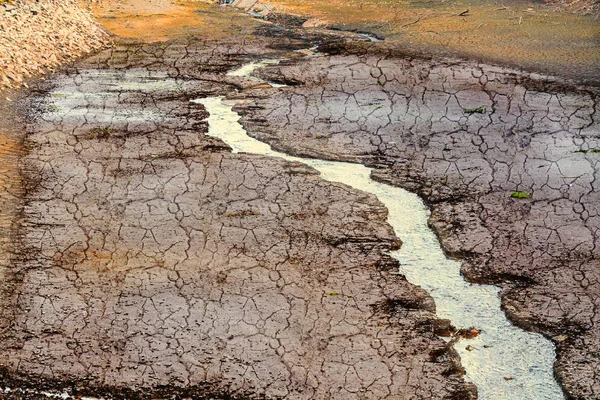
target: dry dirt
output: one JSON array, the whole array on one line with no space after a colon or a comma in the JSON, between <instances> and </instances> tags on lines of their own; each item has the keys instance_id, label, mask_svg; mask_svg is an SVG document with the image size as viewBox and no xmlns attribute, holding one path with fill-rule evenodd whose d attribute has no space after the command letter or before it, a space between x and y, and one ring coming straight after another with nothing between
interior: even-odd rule
<instances>
[{"instance_id":1,"label":"dry dirt","mask_svg":"<svg viewBox=\"0 0 600 400\"><path fill-rule=\"evenodd\" d=\"M188 100L213 94L231 94L256 83L225 77L224 72L256 57L276 57L310 45L312 38L301 40L264 38L260 40L207 42L197 40L122 45L84 60L39 84L23 102L22 118L29 121L25 143L28 153L19 163L25 188L23 212L18 216L14 251L3 277L0 354L4 384L17 389L49 387L76 393L139 399L153 397L326 399L475 398L473 386L463 382L460 361L451 347L433 332L439 324L431 297L397 273L397 263L385 253L399 244L385 218L388 211L371 195L321 180L315 171L302 165L260 156L232 154L224 143L207 136L204 107Z\"/></svg>"},{"instance_id":2,"label":"dry dirt","mask_svg":"<svg viewBox=\"0 0 600 400\"><path fill-rule=\"evenodd\" d=\"M7 171L3 171L9 220L2 222L4 246L0 355L4 383L17 387L51 387L128 399L172 395L199 398L398 398L473 398L473 388L462 381L458 357L433 333L438 323L430 297L394 273L395 263L384 253L398 244L384 218L386 211L376 199L341 185L324 182L309 168L263 157L231 154L223 143L207 136L204 108L187 102L192 97L220 94L247 97L243 123L253 135L291 153L354 161L380 167L374 177L418 192L432 205L432 222L449 254L466 260L464 272L471 279L502 284L505 310L518 324L554 337L560 359L555 369L567 392L577 399L600 399L598 316L598 150L600 146L598 89L473 62L421 58L398 50L412 41L418 51L450 51L488 59L560 70L592 81L598 68L597 24L575 16L546 16L536 6L489 11L468 5L470 16L456 16L457 4L443 13L419 8L399 14L396 32L364 20L328 24L389 35L387 43L365 47L323 38L322 31L287 31L212 4L162 1L140 3L112 1L91 4L94 13L124 44L80 62L34 87L21 102L17 93L2 101ZM293 61L265 72L270 79L295 85L281 90L250 89L252 83L226 79L225 71L257 57L276 57L317 42L333 56ZM552 20L566 27L567 38L540 45L552 30ZM511 199L511 191L526 191L533 199ZM515 27L494 40L508 20ZM496 29L491 20L501 13L508 13Z\"/></svg>"},{"instance_id":3,"label":"dry dirt","mask_svg":"<svg viewBox=\"0 0 600 400\"><path fill-rule=\"evenodd\" d=\"M207 39L215 40L229 37L233 35L241 37L242 35L251 36L259 23L249 16L218 5L211 1L191 0L172 1L168 0L100 0L89 2L90 9L106 29L113 34L127 40L147 42L167 41L182 36L197 36Z\"/></svg>"},{"instance_id":4,"label":"dry dirt","mask_svg":"<svg viewBox=\"0 0 600 400\"><path fill-rule=\"evenodd\" d=\"M599 82L600 71L600 11L590 15L577 15L536 2L513 0L496 1L464 0L453 0L437 2L413 1L362 0L358 1L326 0L237 0L235 4L244 9L265 10L268 6L274 13L281 12L303 16L306 21L305 26L358 31L373 33L389 42L391 48L400 48L429 55L457 56L509 66L545 72L577 79L591 79Z\"/></svg>"},{"instance_id":5,"label":"dry dirt","mask_svg":"<svg viewBox=\"0 0 600 400\"><path fill-rule=\"evenodd\" d=\"M469 280L503 285L503 307L511 319L524 328L539 331L552 338L558 346L558 362L554 368L567 393L578 399L600 399L599 313L600 299L600 188L598 184L600 165L600 90L596 87L572 87L556 79L480 64L448 60L427 61L416 58L396 58L376 52L353 56L351 48L336 48L344 54L270 67L263 74L264 78L293 85L280 91L261 89L248 94L248 102L236 109L245 116L241 121L251 135L287 153L304 156L364 163L377 168L374 178L418 192L432 208L431 226L436 230L447 253L465 262L462 272ZM518 192L529 198L517 199Z\"/></svg>"}]
</instances>

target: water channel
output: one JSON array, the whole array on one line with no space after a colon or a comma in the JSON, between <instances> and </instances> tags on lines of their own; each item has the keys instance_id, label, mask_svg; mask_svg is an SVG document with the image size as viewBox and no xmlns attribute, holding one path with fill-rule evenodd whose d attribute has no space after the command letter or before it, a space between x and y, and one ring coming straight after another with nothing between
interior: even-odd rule
<instances>
[{"instance_id":1,"label":"water channel","mask_svg":"<svg viewBox=\"0 0 600 400\"><path fill-rule=\"evenodd\" d=\"M460 273L461 262L446 258L435 235L428 226L429 211L418 196L403 189L370 180L371 169L359 164L299 158L272 150L269 145L250 137L239 122L240 116L232 109L236 102L220 97L211 97L191 101L203 104L208 112L209 135L218 137L232 147L234 153L242 152L282 158L306 164L318 170L324 180L341 183L375 195L389 210L388 221L403 244L400 250L391 254L401 263L400 271L410 282L423 288L435 299L438 317L452 320L453 325L460 328L476 327L482 333L474 339L461 339L454 345L466 370L466 379L477 385L480 399L489 400L555 400L565 398L552 372L555 356L554 345L542 335L524 331L512 325L506 318L500 307L499 286L472 284L465 281ZM255 69L277 62L274 60L246 64L228 75L258 80L250 75Z\"/></svg>"},{"instance_id":2,"label":"water channel","mask_svg":"<svg viewBox=\"0 0 600 400\"><path fill-rule=\"evenodd\" d=\"M465 281L460 274L460 262L446 258L435 235L427 225L429 211L418 196L400 188L373 181L370 177L371 170L364 165L294 157L272 150L269 145L250 137L239 122L240 116L232 109L236 102L220 97L210 97L193 101L204 105L209 114L209 135L220 138L232 147L234 153L245 152L281 158L306 164L319 171L323 179L344 184L375 195L389 210L388 221L403 244L400 250L391 254L400 261L400 271L414 284L423 287L435 299L438 317L450 319L456 327L476 327L482 333L474 339L461 339L455 345L466 371L466 379L478 385L480 400L551 400L564 399L561 388L554 378L552 368L555 357L553 344L541 335L524 331L510 324L500 307L499 288L495 286L471 284ZM278 62L276 59L248 64L228 74L258 81L260 79L250 76L255 69ZM42 392L34 390L17 391L13 393L40 394L49 398L72 398L67 392ZM0 393L11 394L11 389L5 388ZM285 90L282 85L273 85L274 89Z\"/></svg>"}]
</instances>

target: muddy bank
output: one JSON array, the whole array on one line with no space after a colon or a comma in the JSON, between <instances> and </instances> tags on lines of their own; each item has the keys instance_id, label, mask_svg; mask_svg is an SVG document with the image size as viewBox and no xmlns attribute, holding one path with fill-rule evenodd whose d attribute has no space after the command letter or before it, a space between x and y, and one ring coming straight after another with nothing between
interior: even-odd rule
<instances>
[{"instance_id":1,"label":"muddy bank","mask_svg":"<svg viewBox=\"0 0 600 400\"><path fill-rule=\"evenodd\" d=\"M27 191L13 258L3 280L7 286L3 305L0 353L5 385L64 388L80 394L110 395L114 398L143 398L172 395L199 398L380 399L388 397L475 399L474 387L464 383L458 355L433 332L438 323L431 297L397 273L397 263L386 254L400 245L385 219L387 211L373 196L320 179L314 170L302 165L265 157L232 153L222 141L206 136L205 108L188 100L209 95L230 95L257 82L223 75L228 70L255 57L278 57L291 50L306 47L311 40L266 39L225 42L183 41L152 45L123 45L90 58L42 83L25 103L29 109L26 145L31 150L21 163Z\"/></svg>"},{"instance_id":2,"label":"muddy bank","mask_svg":"<svg viewBox=\"0 0 600 400\"><path fill-rule=\"evenodd\" d=\"M108 35L97 23L89 12L79 7L76 0L44 0L35 2L19 0L12 2L3 2L0 6L0 90L19 87L26 78L55 67L98 49L106 47L110 42Z\"/></svg>"},{"instance_id":3,"label":"muddy bank","mask_svg":"<svg viewBox=\"0 0 600 400\"><path fill-rule=\"evenodd\" d=\"M519 68L561 76L600 83L600 28L598 8L590 15L574 15L538 2L523 0L506 0L499 2L492 0L451 0L440 2L415 1L405 2L378 0L352 2L339 0L235 0L234 5L242 9L249 10L271 20L279 20L281 15L293 14L296 21L306 29L338 30L371 33L386 42L391 49L404 49L409 51L475 60L515 68ZM580 6L587 2L576 2Z\"/></svg>"},{"instance_id":4,"label":"muddy bank","mask_svg":"<svg viewBox=\"0 0 600 400\"><path fill-rule=\"evenodd\" d=\"M600 367L598 326L599 258L598 248L600 221L598 177L600 145L599 92L596 87L577 86L552 78L481 64L457 61L391 57L387 55L351 55L341 46L343 55L315 58L269 67L260 74L268 80L294 85L283 89L260 89L248 94L246 104L236 107L247 130L253 136L293 155L358 162L377 168L374 178L418 192L432 208L431 222L448 254L464 261L463 274L472 281L502 284L503 308L516 324L552 337L559 351L555 371L571 398L599 399L597 372Z\"/></svg>"}]
</instances>

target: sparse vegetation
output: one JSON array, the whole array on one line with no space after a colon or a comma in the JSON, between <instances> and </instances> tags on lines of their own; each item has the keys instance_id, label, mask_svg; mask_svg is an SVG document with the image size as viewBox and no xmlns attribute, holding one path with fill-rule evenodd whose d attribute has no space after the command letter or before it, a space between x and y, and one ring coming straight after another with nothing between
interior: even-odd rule
<instances>
[{"instance_id":1,"label":"sparse vegetation","mask_svg":"<svg viewBox=\"0 0 600 400\"><path fill-rule=\"evenodd\" d=\"M532 197L533 196L525 192L519 191L513 191L512 193L511 191L510 197L517 199L531 199Z\"/></svg>"},{"instance_id":2,"label":"sparse vegetation","mask_svg":"<svg viewBox=\"0 0 600 400\"><path fill-rule=\"evenodd\" d=\"M465 114L472 114L477 113L482 114L486 113L487 110L485 106L481 106L477 108L463 109L463 110Z\"/></svg>"},{"instance_id":3,"label":"sparse vegetation","mask_svg":"<svg viewBox=\"0 0 600 400\"><path fill-rule=\"evenodd\" d=\"M590 149L580 149L575 152L577 153L589 154L587 153L595 154L600 154L600 148L594 148Z\"/></svg>"}]
</instances>

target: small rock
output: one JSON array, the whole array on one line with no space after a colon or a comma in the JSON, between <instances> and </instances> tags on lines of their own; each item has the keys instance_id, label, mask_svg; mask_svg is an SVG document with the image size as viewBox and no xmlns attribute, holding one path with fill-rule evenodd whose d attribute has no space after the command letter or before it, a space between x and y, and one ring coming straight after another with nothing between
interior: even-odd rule
<instances>
[{"instance_id":1,"label":"small rock","mask_svg":"<svg viewBox=\"0 0 600 400\"><path fill-rule=\"evenodd\" d=\"M449 337L451 336L454 329L451 324L451 321L447 319L437 319L432 322L432 325L433 331L436 335L444 337Z\"/></svg>"},{"instance_id":2,"label":"small rock","mask_svg":"<svg viewBox=\"0 0 600 400\"><path fill-rule=\"evenodd\" d=\"M562 342L568 339L568 335L557 335L559 336L554 336L552 339L558 342Z\"/></svg>"}]
</instances>

